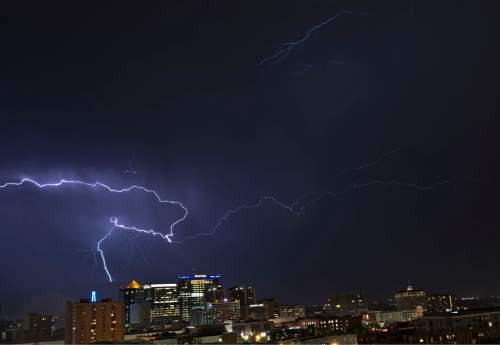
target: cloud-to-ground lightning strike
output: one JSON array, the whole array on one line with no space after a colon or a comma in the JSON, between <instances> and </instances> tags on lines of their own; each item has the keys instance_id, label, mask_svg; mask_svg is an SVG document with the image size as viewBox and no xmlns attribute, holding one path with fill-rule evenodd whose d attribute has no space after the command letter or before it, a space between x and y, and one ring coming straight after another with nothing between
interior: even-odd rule
<instances>
[{"instance_id":1,"label":"cloud-to-ground lightning strike","mask_svg":"<svg viewBox=\"0 0 500 345\"><path fill-rule=\"evenodd\" d=\"M107 266L106 259L104 253L104 252L101 247L102 242L109 237L112 233L114 229L114 227L112 227L106 234L106 235L97 242L97 250L96 248L97 254L98 252L100 256L102 261L104 270L110 282L114 281L113 280L111 275Z\"/></svg>"},{"instance_id":2,"label":"cloud-to-ground lightning strike","mask_svg":"<svg viewBox=\"0 0 500 345\"><path fill-rule=\"evenodd\" d=\"M110 282L112 281L112 277L106 263L104 252L101 247L103 241L110 236L114 229L119 229L132 231L149 234L154 236L158 236L172 243L171 237L174 237L174 230L175 226L184 221L189 213L188 209L179 201L175 201L163 199L160 197L159 193L152 189L147 188L143 186L134 185L124 188L119 189L113 188L104 183L98 181L93 183L91 183L79 180L70 180L62 179L54 183L42 183L30 178L23 178L19 181L15 182L8 182L0 185L0 189L11 187L19 187L26 184L30 184L40 189L53 188L60 187L64 185L79 185L91 188L101 188L109 192L116 193L125 193L137 190L151 194L152 194L159 203L167 203L181 208L184 212L183 216L174 221L169 228L169 232L165 234L151 230L140 229L134 226L129 226L119 223L118 217L110 217L109 220L113 227L106 234L106 235L97 242L97 247L96 251L101 257L104 269Z\"/></svg>"},{"instance_id":3,"label":"cloud-to-ground lightning strike","mask_svg":"<svg viewBox=\"0 0 500 345\"><path fill-rule=\"evenodd\" d=\"M78 185L90 188L100 188L112 193L125 193L137 190L153 195L157 202L169 204L179 207L184 211L183 215L170 224L168 233L164 233L150 229L145 229L120 223L118 218L113 216L108 219L112 226L110 230L97 242L96 253L100 256L105 273L109 281L114 281L108 267L102 244L112 234L115 229L149 235L163 239L172 244L179 244L189 240L193 240L201 236L207 236L215 234L221 226L233 216L244 210L261 208L267 202L272 203L296 216L302 215L305 209L327 197L336 197L357 189L361 189L376 185L384 187L397 186L423 192L434 190L442 185L449 184L465 177L458 177L440 181L430 185L422 185L395 180L389 181L377 180L364 183L358 183L352 182L336 192L329 191L326 186L322 189L318 189L301 196L290 204L280 201L277 197L269 195L259 197L256 203L250 204L243 204L227 211L217 220L211 231L198 233L180 240L173 240L174 228L188 217L189 212L183 202L163 199L157 191L143 186L135 185L119 189L111 187L99 181L92 183L79 180L67 180L63 179L53 183L42 183L30 178L23 178L16 182L8 182L0 185L0 189L11 187L18 187L28 184L41 189L61 187L65 185ZM336 174L333 179L349 172L364 170L380 163L390 156L399 151L398 149L384 154L375 160L357 167L343 170ZM332 179L327 186L333 181Z\"/></svg>"},{"instance_id":4,"label":"cloud-to-ground lightning strike","mask_svg":"<svg viewBox=\"0 0 500 345\"><path fill-rule=\"evenodd\" d=\"M349 10L340 10L333 16L307 30L304 36L299 39L295 41L287 42L281 44L279 50L274 54L263 59L256 64L257 68L267 63L275 64L281 61L287 57L298 47L310 38L313 33L322 27L329 24L330 22L334 21L338 18L343 15L350 14L359 14L360 12Z\"/></svg>"}]
</instances>

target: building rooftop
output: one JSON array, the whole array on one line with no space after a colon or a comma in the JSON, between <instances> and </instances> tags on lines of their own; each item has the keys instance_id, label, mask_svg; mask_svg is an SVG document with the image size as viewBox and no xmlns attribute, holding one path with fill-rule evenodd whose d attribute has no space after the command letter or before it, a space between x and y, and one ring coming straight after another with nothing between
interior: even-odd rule
<instances>
[{"instance_id":1,"label":"building rooftop","mask_svg":"<svg viewBox=\"0 0 500 345\"><path fill-rule=\"evenodd\" d=\"M141 288L141 286L136 280L132 280L128 286L126 287L129 289L137 289Z\"/></svg>"}]
</instances>

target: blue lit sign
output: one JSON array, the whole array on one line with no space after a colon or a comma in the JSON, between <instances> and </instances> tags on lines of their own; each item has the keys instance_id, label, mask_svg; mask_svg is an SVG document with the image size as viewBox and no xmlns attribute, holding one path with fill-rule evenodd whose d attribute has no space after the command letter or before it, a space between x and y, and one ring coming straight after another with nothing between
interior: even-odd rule
<instances>
[{"instance_id":1,"label":"blue lit sign","mask_svg":"<svg viewBox=\"0 0 500 345\"><path fill-rule=\"evenodd\" d=\"M220 274L195 274L193 275L179 275L179 279L183 280L187 280L206 279L219 279L223 276Z\"/></svg>"}]
</instances>

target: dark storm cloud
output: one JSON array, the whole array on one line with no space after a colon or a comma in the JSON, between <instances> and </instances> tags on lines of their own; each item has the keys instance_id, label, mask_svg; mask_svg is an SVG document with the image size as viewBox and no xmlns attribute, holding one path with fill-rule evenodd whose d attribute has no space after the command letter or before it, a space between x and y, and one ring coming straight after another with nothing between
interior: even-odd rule
<instances>
[{"instance_id":1,"label":"dark storm cloud","mask_svg":"<svg viewBox=\"0 0 500 345\"><path fill-rule=\"evenodd\" d=\"M39 308L46 295L47 304L62 297L79 297L94 287L114 296L117 284L134 278L141 281L174 280L177 273L198 270L224 273L226 285L241 282L254 283L261 297L272 295L289 302L320 302L333 290L358 288L384 296L410 280L429 290L451 290L466 294L497 292L498 278L491 273L499 264L497 222L495 215L498 142L496 133L498 60L496 11L494 3L430 2L407 3L395 1L344 4L369 15L345 17L321 29L293 55L278 64L256 68L258 60L273 53L279 43L300 38L306 30L338 12L340 8L329 2L177 2L148 7L118 3L85 7L72 4L34 4L23 8L3 4L2 45L0 154L2 182L29 175L46 181L67 176L93 181L99 179L118 187L138 183L156 188L165 198L183 201L190 210L190 218L176 230L179 238L211 230L219 217L238 204L256 202L261 195L275 195L285 202L328 183L340 170L358 166L398 147L400 152L370 169L345 175L328 185L333 190L342 189L346 184L396 180L427 185L456 176L471 177L427 193L404 188L373 186L322 200L299 217L271 204L233 216L213 236L172 246L143 236L136 239L118 232L104 245L117 283L108 285L99 261L96 267L89 251L108 228L107 218L113 211L142 225L165 228L177 211L139 195L120 197L68 187L68 191L44 193L28 188L0 192L0 256L5 304L20 299ZM133 152L137 152L134 168L146 170L147 174L122 174ZM315 66L302 73L294 73L305 66Z\"/></svg>"}]
</instances>

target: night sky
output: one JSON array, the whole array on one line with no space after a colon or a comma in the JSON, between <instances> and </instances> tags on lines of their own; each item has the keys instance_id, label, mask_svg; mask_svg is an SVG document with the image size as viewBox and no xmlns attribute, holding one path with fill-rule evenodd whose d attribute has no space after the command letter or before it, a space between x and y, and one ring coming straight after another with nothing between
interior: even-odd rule
<instances>
[{"instance_id":1,"label":"night sky","mask_svg":"<svg viewBox=\"0 0 500 345\"><path fill-rule=\"evenodd\" d=\"M289 204L306 193L306 201L322 196L298 217L269 201L229 217L215 234L176 245L145 235L116 231L102 244L115 282L108 283L99 257L95 255L96 242L110 230L108 216L117 216L130 224L167 232L170 223L182 215L180 208L158 203L149 195L138 192L118 195L73 185L42 191L29 185L0 189L0 301L4 314L62 310L64 299L85 297L92 288L116 299L118 287L133 279L143 282L173 282L179 273L222 273L225 288L240 283L255 286L259 298L272 296L287 303L322 303L331 292L358 288L375 297L388 297L408 282L430 291L473 295L500 294L500 239L498 215L499 137L499 5L493 1L348 1L176 1L139 3L35 2L1 3L0 40L0 184L29 176L45 183L71 178L92 182L98 180L118 188L139 184L155 189L166 199L181 201L191 211L187 220L175 228L175 240L211 230L225 212L242 204L256 204L260 196L271 195ZM281 43L302 39L308 30L343 10L352 10L319 28L281 60L256 65L279 50ZM429 186L453 179L426 192L406 186L376 184L352 190L349 185L393 181ZM138 174L125 174L129 161ZM324 192L347 191L333 198Z\"/></svg>"}]
</instances>

